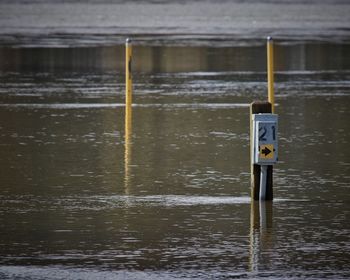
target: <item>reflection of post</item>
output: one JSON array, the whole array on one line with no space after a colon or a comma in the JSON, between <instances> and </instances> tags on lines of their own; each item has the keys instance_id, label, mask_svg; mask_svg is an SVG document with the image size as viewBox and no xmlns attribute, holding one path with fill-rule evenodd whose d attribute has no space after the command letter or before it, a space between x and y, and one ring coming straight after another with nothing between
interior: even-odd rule
<instances>
[{"instance_id":1,"label":"reflection of post","mask_svg":"<svg viewBox=\"0 0 350 280\"><path fill-rule=\"evenodd\" d=\"M268 263L269 259L262 259L262 254L266 249L270 249L272 246L271 238L272 236L271 229L273 228L272 211L272 201L262 201L258 202L253 200L251 202L250 237L250 242L249 265L249 270L252 272L257 272L259 269L259 265Z\"/></svg>"},{"instance_id":2,"label":"reflection of post","mask_svg":"<svg viewBox=\"0 0 350 280\"><path fill-rule=\"evenodd\" d=\"M250 224L250 238L249 259L249 270L252 272L257 272L258 270L260 248L259 221L259 203L253 200L251 202Z\"/></svg>"},{"instance_id":3,"label":"reflection of post","mask_svg":"<svg viewBox=\"0 0 350 280\"><path fill-rule=\"evenodd\" d=\"M131 43L128 38L126 41L126 58L125 62L126 78L126 83L125 88L126 86L125 109L125 146L124 163L125 175L124 173L125 193L129 195L130 183L130 173L131 157L132 135L132 85L131 66L132 48Z\"/></svg>"},{"instance_id":4,"label":"reflection of post","mask_svg":"<svg viewBox=\"0 0 350 280\"><path fill-rule=\"evenodd\" d=\"M126 107L131 106L132 102L132 74L131 70L132 64L132 47L131 40L129 39L126 40L125 48L126 52L125 53L126 57L125 58L125 82L126 92L125 103Z\"/></svg>"},{"instance_id":5,"label":"reflection of post","mask_svg":"<svg viewBox=\"0 0 350 280\"><path fill-rule=\"evenodd\" d=\"M132 107L130 106L126 106L125 109L125 145L124 164L125 172L124 177L125 189L125 193L129 195L130 183L130 170L132 149Z\"/></svg>"}]
</instances>

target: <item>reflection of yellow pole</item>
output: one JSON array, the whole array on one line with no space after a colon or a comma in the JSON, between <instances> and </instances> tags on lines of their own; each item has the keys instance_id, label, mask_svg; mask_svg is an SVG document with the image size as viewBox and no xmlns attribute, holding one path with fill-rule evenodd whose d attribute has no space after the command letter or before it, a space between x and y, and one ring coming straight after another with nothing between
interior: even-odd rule
<instances>
[{"instance_id":1,"label":"reflection of yellow pole","mask_svg":"<svg viewBox=\"0 0 350 280\"><path fill-rule=\"evenodd\" d=\"M130 106L126 106L125 111L125 144L124 165L124 175L125 193L129 195L130 183L130 179L131 175L130 174L130 170L132 149L132 108L130 103Z\"/></svg>"},{"instance_id":2,"label":"reflection of yellow pole","mask_svg":"<svg viewBox=\"0 0 350 280\"><path fill-rule=\"evenodd\" d=\"M274 56L273 45L273 41L271 37L268 37L267 40L267 66L268 86L268 101L271 103L272 107L272 113L274 113L274 107L275 103L274 96Z\"/></svg>"},{"instance_id":3,"label":"reflection of yellow pole","mask_svg":"<svg viewBox=\"0 0 350 280\"><path fill-rule=\"evenodd\" d=\"M126 81L125 80L126 93L125 91L126 95L125 103L126 107L127 107L131 106L132 102L132 76L131 72L132 56L132 45L130 39L127 39L126 42L125 46L126 50L125 64L125 71L126 71L125 75Z\"/></svg>"},{"instance_id":4,"label":"reflection of yellow pole","mask_svg":"<svg viewBox=\"0 0 350 280\"><path fill-rule=\"evenodd\" d=\"M125 152L124 156L125 178L125 190L126 194L129 194L130 176L131 155L132 137L132 76L131 71L132 51L132 47L131 42L127 38L125 48L126 46L125 74L126 78L126 82L125 87L126 87L125 98Z\"/></svg>"}]
</instances>

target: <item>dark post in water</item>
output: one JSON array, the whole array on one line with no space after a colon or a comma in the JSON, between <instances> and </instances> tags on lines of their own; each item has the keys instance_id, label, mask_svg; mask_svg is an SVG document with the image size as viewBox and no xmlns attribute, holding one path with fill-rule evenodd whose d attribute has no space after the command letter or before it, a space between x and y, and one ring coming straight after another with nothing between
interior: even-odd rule
<instances>
[{"instance_id":1,"label":"dark post in water","mask_svg":"<svg viewBox=\"0 0 350 280\"><path fill-rule=\"evenodd\" d=\"M265 168L265 166L259 164L254 162L255 151L254 147L255 145L253 120L253 115L258 114L262 114L271 113L272 109L270 103L266 101L256 101L251 104L250 109L250 131L251 161L251 198L254 200L260 200L260 190L261 168ZM266 178L264 183L262 184L266 184L266 190L264 194L264 200L273 200L273 165L266 165ZM262 151L261 152L263 155L270 156L273 151ZM269 149L269 148L266 144L266 148Z\"/></svg>"}]
</instances>

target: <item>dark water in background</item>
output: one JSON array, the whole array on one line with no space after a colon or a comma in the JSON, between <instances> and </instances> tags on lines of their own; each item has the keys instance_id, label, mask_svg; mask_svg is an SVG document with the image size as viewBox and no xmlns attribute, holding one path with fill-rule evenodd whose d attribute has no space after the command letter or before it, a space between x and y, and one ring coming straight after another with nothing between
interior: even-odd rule
<instances>
[{"instance_id":1,"label":"dark water in background","mask_svg":"<svg viewBox=\"0 0 350 280\"><path fill-rule=\"evenodd\" d=\"M280 161L275 168L274 203L260 205L250 204L249 129L249 103L257 99L266 99L265 47L261 44L242 47L197 47L135 46L134 51L134 103L132 125L127 132L124 121L124 47L66 48L0 48L0 155L1 159L0 176L0 279L35 279L166 279L259 278L281 279L320 278L341 279L350 278L350 228L349 224L350 134L350 45L308 42L280 43L276 47L276 110L279 115L279 143Z\"/></svg>"}]
</instances>

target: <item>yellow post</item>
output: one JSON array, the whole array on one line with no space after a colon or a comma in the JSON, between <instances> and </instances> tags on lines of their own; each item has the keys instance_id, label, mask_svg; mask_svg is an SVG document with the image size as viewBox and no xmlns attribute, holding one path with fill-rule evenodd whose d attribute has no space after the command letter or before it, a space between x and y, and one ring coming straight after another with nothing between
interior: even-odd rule
<instances>
[{"instance_id":1,"label":"yellow post","mask_svg":"<svg viewBox=\"0 0 350 280\"><path fill-rule=\"evenodd\" d=\"M127 39L126 42L125 46L126 50L125 69L126 71L125 75L126 79L125 83L126 89L126 97L125 102L126 108L127 108L131 107L132 103L132 76L131 72L132 54L132 45L130 39Z\"/></svg>"},{"instance_id":2,"label":"yellow post","mask_svg":"<svg viewBox=\"0 0 350 280\"><path fill-rule=\"evenodd\" d=\"M275 106L274 93L274 58L273 43L273 39L270 37L268 37L267 40L267 66L268 86L268 102L270 102L272 106L272 113L276 112L275 111L274 108Z\"/></svg>"},{"instance_id":3,"label":"yellow post","mask_svg":"<svg viewBox=\"0 0 350 280\"><path fill-rule=\"evenodd\" d=\"M125 46L126 50L125 65L125 78L126 76L125 85L126 88L125 93L125 152L124 156L125 176L125 193L129 195L130 181L130 171L132 147L132 75L131 71L132 55L132 47L130 39L127 39Z\"/></svg>"}]
</instances>

